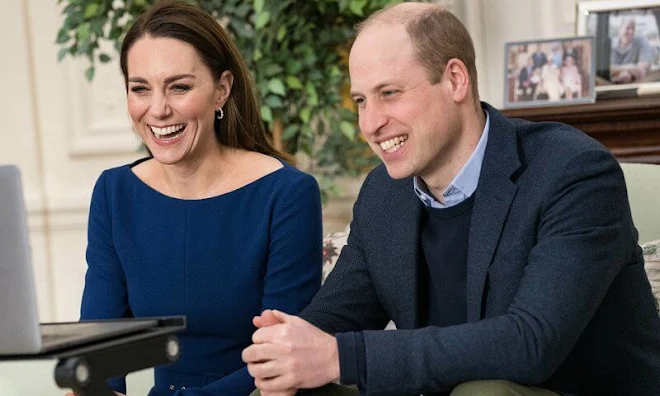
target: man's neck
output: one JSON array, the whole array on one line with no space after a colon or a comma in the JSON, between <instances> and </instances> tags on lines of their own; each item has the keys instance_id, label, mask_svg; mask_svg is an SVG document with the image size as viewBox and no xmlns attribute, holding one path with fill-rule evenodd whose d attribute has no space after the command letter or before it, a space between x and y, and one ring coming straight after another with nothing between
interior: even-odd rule
<instances>
[{"instance_id":1,"label":"man's neck","mask_svg":"<svg viewBox=\"0 0 660 396\"><path fill-rule=\"evenodd\" d=\"M474 151L481 137L485 127L486 119L484 111L479 105L478 112L472 113L467 123L463 127L461 134L461 141L457 143L451 154L451 159L438 167L427 175L420 175L420 177L428 187L429 191L441 204L445 204L443 194L449 185L463 168Z\"/></svg>"}]
</instances>

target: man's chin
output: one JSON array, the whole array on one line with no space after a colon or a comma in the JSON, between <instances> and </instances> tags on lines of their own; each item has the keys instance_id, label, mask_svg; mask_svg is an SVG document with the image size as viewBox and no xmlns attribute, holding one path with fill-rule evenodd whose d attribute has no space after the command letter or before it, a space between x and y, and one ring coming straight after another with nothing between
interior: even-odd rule
<instances>
[{"instance_id":1,"label":"man's chin","mask_svg":"<svg viewBox=\"0 0 660 396\"><path fill-rule=\"evenodd\" d=\"M408 169L405 169L399 166L394 166L388 165L386 162L385 166L388 174L392 179L398 180L407 178L413 176L412 172Z\"/></svg>"}]
</instances>

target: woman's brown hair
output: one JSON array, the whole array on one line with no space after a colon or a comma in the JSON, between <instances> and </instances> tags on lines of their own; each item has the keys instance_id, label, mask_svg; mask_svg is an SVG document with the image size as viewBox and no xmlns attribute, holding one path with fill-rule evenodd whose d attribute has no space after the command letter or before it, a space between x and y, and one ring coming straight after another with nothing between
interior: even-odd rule
<instances>
[{"instance_id":1,"label":"woman's brown hair","mask_svg":"<svg viewBox=\"0 0 660 396\"><path fill-rule=\"evenodd\" d=\"M233 76L233 86L229 97L224 107L224 116L222 120L215 119L214 130L220 143L227 146L258 152L292 162L291 157L285 153L281 152L274 147L261 119L259 98L252 78L245 62L236 46L223 28L214 18L197 7L179 0L161 0L137 18L124 37L120 54L120 64L126 86L128 81L127 54L136 41L146 36L177 39L193 46L217 81L225 70L229 70Z\"/></svg>"}]
</instances>

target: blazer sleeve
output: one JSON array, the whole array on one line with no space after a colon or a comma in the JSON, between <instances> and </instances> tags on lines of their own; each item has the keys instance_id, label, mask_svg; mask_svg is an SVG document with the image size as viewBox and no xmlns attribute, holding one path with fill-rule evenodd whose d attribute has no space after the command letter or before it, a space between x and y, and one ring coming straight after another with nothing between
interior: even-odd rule
<instances>
[{"instance_id":1,"label":"blazer sleeve","mask_svg":"<svg viewBox=\"0 0 660 396\"><path fill-rule=\"evenodd\" d=\"M88 225L88 243L86 252L87 268L81 306L81 319L105 319L129 317L133 316L128 303L126 280L124 271L114 246L112 235L112 224L107 195L107 174L105 171L99 178L94 188L91 201ZM122 393L126 393L126 385L123 377L110 380L109 384L113 389Z\"/></svg>"},{"instance_id":2,"label":"blazer sleeve","mask_svg":"<svg viewBox=\"0 0 660 396\"><path fill-rule=\"evenodd\" d=\"M524 274L512 303L506 314L466 324L441 328L433 327L411 330L385 331L364 331L367 367L367 383L369 394L433 392L447 390L464 381L491 378L505 379L523 384L538 384L549 378L567 356L593 316L613 281L625 265L635 264L636 259L627 246L636 243L634 233L630 231L630 214L623 175L615 159L607 151L594 149L581 152L568 161L558 175L542 209L535 246L531 248Z\"/></svg>"},{"instance_id":3,"label":"blazer sleeve","mask_svg":"<svg viewBox=\"0 0 660 396\"><path fill-rule=\"evenodd\" d=\"M363 252L365 242L359 219L364 193L373 182L373 174L370 174L364 182L359 196L354 206L349 237L340 254L335 267L326 280L324 285L311 303L300 315L304 319L330 334L368 329L383 329L389 320L389 316L382 306L374 289Z\"/></svg>"},{"instance_id":4,"label":"blazer sleeve","mask_svg":"<svg viewBox=\"0 0 660 396\"><path fill-rule=\"evenodd\" d=\"M293 180L282 194L276 198L271 215L269 254L264 281L262 303L262 311L266 309L275 309L292 314L298 314L312 299L320 287L322 272L322 221L320 192L317 182L312 176L302 174ZM254 380L249 374L246 366L201 389L188 389L176 391L175 396L190 396L221 395L242 396L247 395L255 389Z\"/></svg>"}]
</instances>

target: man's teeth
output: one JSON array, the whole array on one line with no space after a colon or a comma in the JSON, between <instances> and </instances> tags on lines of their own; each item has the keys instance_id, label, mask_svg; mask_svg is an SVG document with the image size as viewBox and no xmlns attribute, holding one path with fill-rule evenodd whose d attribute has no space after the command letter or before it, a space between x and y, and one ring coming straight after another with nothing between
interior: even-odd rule
<instances>
[{"instance_id":1,"label":"man's teeth","mask_svg":"<svg viewBox=\"0 0 660 396\"><path fill-rule=\"evenodd\" d=\"M185 124L178 124L180 125L175 125L162 128L160 128L152 126L151 127L152 132L158 137L160 137L168 135L179 131L185 127Z\"/></svg>"},{"instance_id":2,"label":"man's teeth","mask_svg":"<svg viewBox=\"0 0 660 396\"><path fill-rule=\"evenodd\" d=\"M381 149L389 153L395 152L404 145L408 138L408 135L403 135L388 140L383 142L379 143Z\"/></svg>"}]
</instances>

